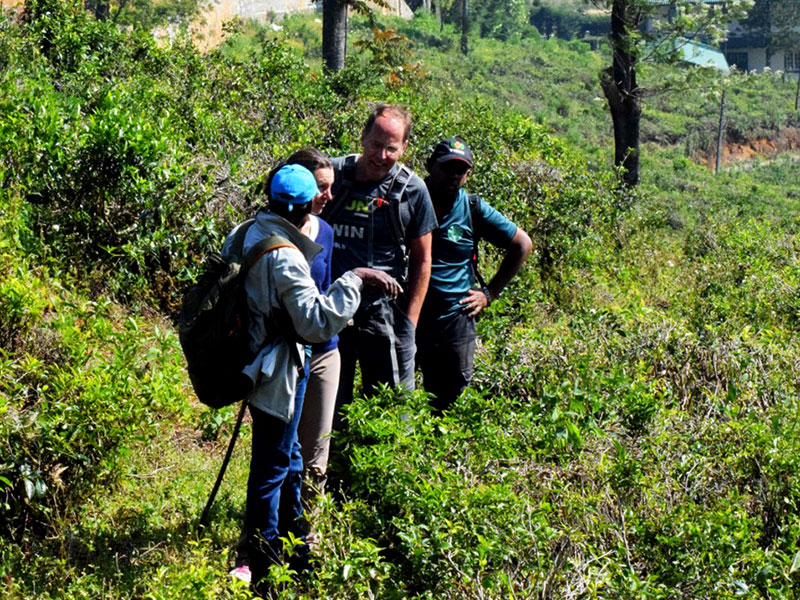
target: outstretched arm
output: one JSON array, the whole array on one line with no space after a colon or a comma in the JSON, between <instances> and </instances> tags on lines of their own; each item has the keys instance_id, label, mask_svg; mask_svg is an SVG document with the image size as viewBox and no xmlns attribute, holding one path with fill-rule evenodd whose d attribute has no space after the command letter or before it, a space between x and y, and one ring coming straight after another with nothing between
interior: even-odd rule
<instances>
[{"instance_id":1,"label":"outstretched arm","mask_svg":"<svg viewBox=\"0 0 800 600\"><path fill-rule=\"evenodd\" d=\"M475 317L490 304L493 299L497 298L502 291L519 271L532 249L532 243L526 232L521 229L517 228L504 257L491 281L487 284L488 292L488 298L483 290L471 290L466 297L459 302L470 317Z\"/></svg>"},{"instance_id":2,"label":"outstretched arm","mask_svg":"<svg viewBox=\"0 0 800 600\"><path fill-rule=\"evenodd\" d=\"M432 260L431 254L432 242L432 235L430 232L410 241L409 280L407 316L416 327L420 313L430 280Z\"/></svg>"},{"instance_id":3,"label":"outstretched arm","mask_svg":"<svg viewBox=\"0 0 800 600\"><path fill-rule=\"evenodd\" d=\"M350 270L333 282L325 294L319 292L310 274L310 267L300 252L293 248L283 248L274 251L267 261L261 260L247 273L248 281L262 286L263 292L255 296L256 307L267 316L273 308L269 292L276 294L279 304L288 314L295 332L303 339L310 343L324 342L343 329L356 312L361 299L362 279Z\"/></svg>"}]
</instances>

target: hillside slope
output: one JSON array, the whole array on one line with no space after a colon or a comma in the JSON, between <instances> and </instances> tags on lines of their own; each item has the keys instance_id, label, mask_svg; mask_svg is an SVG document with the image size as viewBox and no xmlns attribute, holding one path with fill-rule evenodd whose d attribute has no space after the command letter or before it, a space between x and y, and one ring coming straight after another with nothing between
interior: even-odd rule
<instances>
[{"instance_id":1,"label":"hillside slope","mask_svg":"<svg viewBox=\"0 0 800 600\"><path fill-rule=\"evenodd\" d=\"M521 111L543 124L571 145L595 157L599 148L607 148L613 139L608 109L599 84L599 72L610 64L610 49L604 44L595 52L586 42L542 38L534 28L529 28L522 39L513 43L473 37L466 57L459 52L458 33L447 26L442 29L433 17L422 14L411 23L387 18L385 25L408 38L409 61L422 60L433 84L463 91L465 97L477 96ZM800 125L800 116L795 109L796 81L780 72L751 75L738 73L726 78L711 70L690 75L685 69L645 62L640 68L639 81L644 90L642 137L646 147L682 146L689 157L704 159L715 150L722 88L727 88L725 140L732 144L743 144L760 139L780 140L784 131ZM290 22L284 35L289 40L303 40L307 25L302 19ZM369 40L372 34L365 22L355 22L354 37ZM309 59L314 57L312 37L308 53ZM395 62L402 56L395 42Z\"/></svg>"},{"instance_id":2,"label":"hillside slope","mask_svg":"<svg viewBox=\"0 0 800 600\"><path fill-rule=\"evenodd\" d=\"M436 53L416 71L405 68L419 53L384 61L377 46L354 52L351 67L334 77L321 72L314 61L314 21L289 20L281 41L262 31L204 56L182 41L160 48L146 32L121 30L87 19L79 3L53 2L25 27L0 23L0 412L0 570L5 598L250 598L246 588L226 576L243 511L249 433L246 427L207 529L196 526L232 424L233 410L206 412L191 397L170 315L203 255L260 199L251 191L272 161L307 143L338 153L357 150L360 125L371 101L385 99L408 104L417 119L408 160L419 168L430 144L456 130L468 138L479 160L469 185L522 225L536 242L536 255L479 324L481 340L474 386L443 419L432 418L423 393L396 398L391 392L353 402L333 469L347 484L346 500L319 499L311 524L320 535L316 575L296 585L282 582L276 598L679 598L798 597L800 518L798 409L800 292L797 163L791 155L714 175L688 157L684 143L646 153L642 167L648 183L636 194L620 188L606 164L598 107L581 102L598 56L561 42L480 43L466 64L450 52ZM558 139L520 109L522 65L528 74L546 123L551 97L570 98ZM406 30L410 40L446 39L425 21ZM751 95L740 94L748 112L763 110ZM568 141L579 133L583 117L587 139ZM486 251L484 271L498 259Z\"/></svg>"}]
</instances>

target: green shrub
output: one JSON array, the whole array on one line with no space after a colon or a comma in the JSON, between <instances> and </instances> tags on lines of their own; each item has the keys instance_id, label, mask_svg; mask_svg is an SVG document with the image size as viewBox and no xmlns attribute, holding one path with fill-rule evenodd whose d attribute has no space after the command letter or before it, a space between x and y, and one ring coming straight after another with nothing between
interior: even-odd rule
<instances>
[{"instance_id":1,"label":"green shrub","mask_svg":"<svg viewBox=\"0 0 800 600\"><path fill-rule=\"evenodd\" d=\"M81 301L59 286L45 283L43 271L6 253L2 261L5 275L0 293L0 318L7 341L0 351L3 375L0 379L0 414L4 415L0 429L0 485L4 498L0 518L3 529L17 537L53 524L54 512L66 510L101 483L113 482L119 464L133 443L157 431L156 413L176 416L186 411L182 373L175 334L158 327L143 338L140 323L132 317L122 318L108 300Z\"/></svg>"}]
</instances>

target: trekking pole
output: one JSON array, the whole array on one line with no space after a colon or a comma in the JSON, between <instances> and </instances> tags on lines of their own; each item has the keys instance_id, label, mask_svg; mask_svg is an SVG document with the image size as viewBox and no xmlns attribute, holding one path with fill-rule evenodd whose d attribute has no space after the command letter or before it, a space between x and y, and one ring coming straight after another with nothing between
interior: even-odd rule
<instances>
[{"instance_id":1,"label":"trekking pole","mask_svg":"<svg viewBox=\"0 0 800 600\"><path fill-rule=\"evenodd\" d=\"M200 526L206 526L209 514L219 488L226 470L236 442L244 416L247 405L246 398L242 403L227 450L218 475L202 514L199 523Z\"/></svg>"}]
</instances>

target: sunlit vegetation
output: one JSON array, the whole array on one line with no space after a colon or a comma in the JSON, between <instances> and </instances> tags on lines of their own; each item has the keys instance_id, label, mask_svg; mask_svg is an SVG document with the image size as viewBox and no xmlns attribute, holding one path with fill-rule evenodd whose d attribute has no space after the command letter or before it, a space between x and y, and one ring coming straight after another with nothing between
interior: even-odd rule
<instances>
[{"instance_id":1,"label":"sunlit vegetation","mask_svg":"<svg viewBox=\"0 0 800 600\"><path fill-rule=\"evenodd\" d=\"M243 25L218 49L202 54L187 39L157 43L148 31L96 21L76 2L38 1L36 18L0 20L0 545L0 573L6 598L250 598L246 588L226 576L243 511L249 435L245 430L207 529L196 525L233 423L233 408L210 413L192 399L171 319L203 256L260 200L252 190L274 160L308 143L335 154L358 150L359 128L371 101L386 100L408 104L417 119L407 159L419 171L431 143L458 132L470 142L478 162L469 185L531 233L536 256L481 321L476 384L443 419L432 419L423 393L400 398L389 392L354 402L333 468L346 483L346 502L321 498L311 519L321 538L315 575L297 585L281 585L277 598L796 598L800 589L799 386L800 267L798 162L791 154L726 165L718 176L698 162L703 132L713 126L717 90L664 93L648 101L643 183L635 194L623 189L611 168L610 131L596 78L605 58L581 43L525 35L509 42L476 38L470 57L459 56L457 33L426 16L379 33L356 21L348 67L334 76L319 69L319 26L310 16L287 19L280 33ZM771 75L730 81L731 133L766 138L795 123L791 83ZM486 251L485 270L498 257Z\"/></svg>"}]
</instances>

